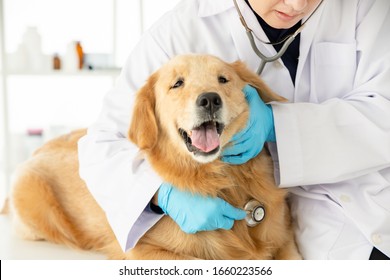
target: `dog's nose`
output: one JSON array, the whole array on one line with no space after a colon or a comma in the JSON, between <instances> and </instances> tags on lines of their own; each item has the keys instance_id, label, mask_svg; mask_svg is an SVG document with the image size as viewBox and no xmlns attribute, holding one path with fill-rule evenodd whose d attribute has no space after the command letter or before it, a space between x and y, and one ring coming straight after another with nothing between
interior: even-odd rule
<instances>
[{"instance_id":1,"label":"dog's nose","mask_svg":"<svg viewBox=\"0 0 390 280\"><path fill-rule=\"evenodd\" d=\"M208 93L204 93L199 96L196 101L196 105L208 111L212 114L219 110L222 106L222 100L220 96L217 93L213 92L206 92Z\"/></svg>"}]
</instances>

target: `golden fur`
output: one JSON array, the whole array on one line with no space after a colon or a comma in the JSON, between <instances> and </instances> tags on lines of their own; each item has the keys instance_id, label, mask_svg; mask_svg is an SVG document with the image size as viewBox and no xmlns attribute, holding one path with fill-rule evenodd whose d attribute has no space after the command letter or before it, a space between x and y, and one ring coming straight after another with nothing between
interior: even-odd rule
<instances>
[{"instance_id":1,"label":"golden fur","mask_svg":"<svg viewBox=\"0 0 390 280\"><path fill-rule=\"evenodd\" d=\"M255 86L264 101L285 100L273 92L241 62L229 64L209 55L183 55L173 59L152 75L137 94L129 135L130 140L137 144L154 169L164 180L182 189L200 194L220 197L237 207L243 207L251 198L260 201L265 207L267 217L256 227L248 227L244 221L236 221L232 229L199 232L195 234L185 234L169 216L165 216L142 237L133 250L123 253L120 248L102 210L92 197L78 174L77 140L85 134L84 130L76 131L48 142L34 153L32 157L19 168L13 186L11 202L16 229L27 239L44 239L78 248L102 251L110 258L143 259L300 259L294 239L286 197L286 191L275 186L271 158L264 149L256 158L242 165L229 165L219 160L220 150L228 144L230 137L247 124L248 106L241 91L246 83ZM178 129L190 131L197 120L194 104L199 95L206 92L217 92L223 101L220 118L226 127L220 137L220 149L216 153L199 155L188 150ZM185 81L179 87L173 87L178 80Z\"/></svg>"}]
</instances>

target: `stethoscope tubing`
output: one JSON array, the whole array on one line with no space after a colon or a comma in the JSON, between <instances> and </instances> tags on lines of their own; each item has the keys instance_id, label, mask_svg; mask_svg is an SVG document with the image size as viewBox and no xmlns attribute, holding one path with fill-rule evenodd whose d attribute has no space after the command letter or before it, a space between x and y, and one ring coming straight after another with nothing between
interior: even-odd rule
<instances>
[{"instance_id":1,"label":"stethoscope tubing","mask_svg":"<svg viewBox=\"0 0 390 280\"><path fill-rule=\"evenodd\" d=\"M260 51L256 45L254 37L251 29L247 25L239 8L236 0L233 0L234 4L239 16L241 22L246 31L246 34L250 42L252 48L255 53L261 60L260 64L256 72L259 76L261 74L266 64L267 63L272 62L277 60L283 56L287 49L304 27L306 23L318 9L323 2L323 0L320 2L312 13L293 34L290 35L285 39L281 48L275 55L271 56L266 56ZM278 44L282 42L271 44L272 45ZM267 43L265 44L269 44L271 43Z\"/></svg>"},{"instance_id":2,"label":"stethoscope tubing","mask_svg":"<svg viewBox=\"0 0 390 280\"><path fill-rule=\"evenodd\" d=\"M269 57L260 52L256 45L252 34L250 31L246 31L246 33L249 39L252 49L261 60L260 64L256 72L259 76L261 74L266 64L267 63L275 61L281 58L295 38L295 36L290 36L283 44L281 49L274 55Z\"/></svg>"}]
</instances>

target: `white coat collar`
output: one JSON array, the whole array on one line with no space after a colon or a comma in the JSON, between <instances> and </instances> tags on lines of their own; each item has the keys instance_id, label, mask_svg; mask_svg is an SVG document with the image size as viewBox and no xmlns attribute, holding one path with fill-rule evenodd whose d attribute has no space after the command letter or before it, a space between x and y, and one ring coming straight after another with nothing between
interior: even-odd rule
<instances>
[{"instance_id":1,"label":"white coat collar","mask_svg":"<svg viewBox=\"0 0 390 280\"><path fill-rule=\"evenodd\" d=\"M234 7L233 0L211 0L213 1L207 0L198 0L199 4L198 16L201 17L206 17L218 14L224 12L229 9L233 7Z\"/></svg>"}]
</instances>

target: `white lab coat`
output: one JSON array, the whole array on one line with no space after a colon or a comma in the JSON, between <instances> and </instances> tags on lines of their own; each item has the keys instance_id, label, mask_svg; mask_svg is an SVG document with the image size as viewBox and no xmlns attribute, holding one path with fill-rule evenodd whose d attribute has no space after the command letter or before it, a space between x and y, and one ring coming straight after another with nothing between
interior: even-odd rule
<instances>
[{"instance_id":1,"label":"white lab coat","mask_svg":"<svg viewBox=\"0 0 390 280\"><path fill-rule=\"evenodd\" d=\"M280 60L266 65L262 77L276 92L289 99L291 103L273 105L277 145L271 147L276 169L276 177L281 187L289 187L293 194L291 198L291 210L296 223L297 241L303 256L308 259L367 259L374 245L390 257L390 13L390 1L384 0L324 0L323 4L308 22L301 35L299 63L294 87L287 69ZM123 250L133 247L136 242L161 216L150 212L147 207L151 198L161 184L161 180L153 171L148 164L137 159L137 148L126 139L134 95L150 74L175 55L185 53L206 53L216 55L229 62L242 59L254 71L258 67L259 59L253 52L233 5L233 0L188 0L180 2L174 10L167 14L146 33L130 55L114 88L106 96L100 116L79 143L80 173L93 195L104 210ZM267 40L253 13L243 0L238 0L239 5L248 24L259 38ZM273 47L258 42L259 49L267 55L275 54Z\"/></svg>"}]
</instances>

